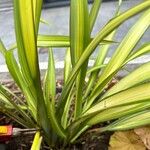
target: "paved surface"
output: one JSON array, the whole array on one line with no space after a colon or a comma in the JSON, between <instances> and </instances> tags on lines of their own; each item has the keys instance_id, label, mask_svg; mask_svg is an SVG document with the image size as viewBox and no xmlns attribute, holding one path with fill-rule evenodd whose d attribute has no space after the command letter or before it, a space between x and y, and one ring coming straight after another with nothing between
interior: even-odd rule
<instances>
[{"instance_id":1,"label":"paved surface","mask_svg":"<svg viewBox=\"0 0 150 150\"><path fill-rule=\"evenodd\" d=\"M12 4L13 0L1 0L0 3L0 10L2 10L12 7Z\"/></svg>"},{"instance_id":2,"label":"paved surface","mask_svg":"<svg viewBox=\"0 0 150 150\"><path fill-rule=\"evenodd\" d=\"M40 33L43 34L57 34L61 35L64 34L68 35L69 33L69 7L61 7L59 8L43 9L42 14L42 18L48 21L50 25L50 27L47 26L42 24L40 27ZM9 11L0 11L0 37L4 42L7 47L8 47L13 43L15 42L15 38L13 20L13 11L11 10ZM93 36L102 28L113 15L115 11L117 4L116 2L103 2L102 6L97 19L94 29L92 33ZM119 41L122 39L125 34L134 23L135 21L139 16L137 16L127 21L129 22L126 22L119 28L118 33L116 36L116 40ZM126 10L131 7L141 2L143 0L129 0L124 2L122 7L122 11ZM62 61L64 57L64 49L56 49L54 50L55 58L57 61ZM141 40L140 43L141 45L144 41L148 41L150 38L150 29L144 36ZM40 61L46 61L47 57L47 53L41 53L40 56ZM3 60L1 53L0 55L0 65L5 63L4 62L4 58ZM111 47L113 48L110 51L109 56L110 56L112 52L115 47Z\"/></svg>"}]
</instances>

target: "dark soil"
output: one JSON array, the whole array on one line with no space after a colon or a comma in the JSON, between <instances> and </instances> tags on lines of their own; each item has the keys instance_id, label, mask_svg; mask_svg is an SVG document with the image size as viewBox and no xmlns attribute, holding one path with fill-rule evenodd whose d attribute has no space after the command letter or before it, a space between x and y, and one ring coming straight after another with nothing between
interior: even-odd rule
<instances>
[{"instance_id":1,"label":"dark soil","mask_svg":"<svg viewBox=\"0 0 150 150\"><path fill-rule=\"evenodd\" d=\"M88 132L83 135L82 135L80 139L78 139L76 143L72 145L68 145L65 149L66 150L108 150L109 140L112 133L108 132L110 133L95 134L94 132L90 132L90 130L92 130L101 126L103 125L96 125L98 126L93 126ZM29 150L31 147L34 135L20 135L22 136L15 137L11 139L12 140L6 142L6 150ZM0 114L0 125L12 125L15 127L23 128L21 126L8 117L1 113ZM15 84L11 81L1 83L3 84L10 89L18 96L23 99L24 99L24 97L19 90ZM57 81L57 93L60 93L61 91L62 86L63 82L61 81ZM43 145L42 150L50 150L47 146Z\"/></svg>"},{"instance_id":2,"label":"dark soil","mask_svg":"<svg viewBox=\"0 0 150 150\"><path fill-rule=\"evenodd\" d=\"M108 150L109 141L111 133L104 133L100 135L96 135L92 134L86 135L86 137L82 138L82 140L73 145L70 145L64 148L64 150ZM32 142L33 138L33 136L19 136L14 138L10 141L6 143L6 148L7 146L6 150L29 150L31 147ZM49 150L51 149L44 145L43 146L42 150Z\"/></svg>"},{"instance_id":3,"label":"dark soil","mask_svg":"<svg viewBox=\"0 0 150 150\"><path fill-rule=\"evenodd\" d=\"M108 133L96 134L93 133L89 134L85 134L87 135L82 137L82 140L78 140L81 141L81 142L75 145L71 146L71 148L67 148L67 150L75 150L73 149L78 150L108 150L109 141L111 134L112 133Z\"/></svg>"}]
</instances>

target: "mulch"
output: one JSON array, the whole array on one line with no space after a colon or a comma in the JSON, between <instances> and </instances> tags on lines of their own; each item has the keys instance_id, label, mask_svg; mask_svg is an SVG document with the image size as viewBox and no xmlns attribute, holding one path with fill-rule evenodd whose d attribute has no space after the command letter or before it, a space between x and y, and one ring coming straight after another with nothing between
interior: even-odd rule
<instances>
[{"instance_id":1,"label":"mulch","mask_svg":"<svg viewBox=\"0 0 150 150\"><path fill-rule=\"evenodd\" d=\"M95 134L92 132L87 131L87 134L83 134L80 139L77 140L77 143L76 143L72 145L68 145L65 149L66 150L108 150L109 140L112 133L111 132L98 134ZM6 150L29 150L31 147L34 135L27 135L25 136L20 136L12 138L10 141L6 142ZM24 100L24 97L19 90L16 85L13 81L6 81L2 83L4 85L11 90L11 91ZM10 118L1 113L0 114L0 125L10 125L10 124L16 127L22 127ZM63 81L60 80L60 81L55 82L57 83L57 87L56 89L58 94L62 93L61 92ZM45 145L43 145L42 150L48 150L49 148ZM88 130L94 129L100 126L103 126L101 125L103 124L94 126L90 129Z\"/></svg>"}]
</instances>

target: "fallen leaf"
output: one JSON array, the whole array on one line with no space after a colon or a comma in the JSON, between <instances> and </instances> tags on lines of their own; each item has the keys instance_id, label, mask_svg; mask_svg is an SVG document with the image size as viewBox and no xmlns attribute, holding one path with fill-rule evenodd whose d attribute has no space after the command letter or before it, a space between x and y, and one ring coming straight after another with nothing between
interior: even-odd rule
<instances>
[{"instance_id":1,"label":"fallen leaf","mask_svg":"<svg viewBox=\"0 0 150 150\"><path fill-rule=\"evenodd\" d=\"M147 127L143 127L135 129L134 130L134 131L141 139L148 150L150 150L150 128L148 125Z\"/></svg>"},{"instance_id":2,"label":"fallen leaf","mask_svg":"<svg viewBox=\"0 0 150 150\"><path fill-rule=\"evenodd\" d=\"M132 129L131 131L127 131L119 132L121 131L116 132L111 136L109 144L110 145L109 150L146 150L146 148L144 144L141 140L137 134L136 135Z\"/></svg>"}]
</instances>

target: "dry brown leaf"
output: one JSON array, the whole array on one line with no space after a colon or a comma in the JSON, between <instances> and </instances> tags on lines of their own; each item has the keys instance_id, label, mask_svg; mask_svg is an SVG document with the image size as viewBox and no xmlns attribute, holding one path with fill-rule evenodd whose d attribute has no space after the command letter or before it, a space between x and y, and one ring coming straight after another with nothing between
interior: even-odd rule
<instances>
[{"instance_id":1,"label":"dry brown leaf","mask_svg":"<svg viewBox=\"0 0 150 150\"><path fill-rule=\"evenodd\" d=\"M135 129L134 130L135 133L140 137L144 144L147 148L149 150L150 150L150 126L146 126L148 127L143 127Z\"/></svg>"},{"instance_id":2,"label":"dry brown leaf","mask_svg":"<svg viewBox=\"0 0 150 150\"><path fill-rule=\"evenodd\" d=\"M142 141L141 140L138 135L135 134L133 130L129 131L119 132L121 131L116 132L111 136L109 144L110 145L109 150L146 150L146 148Z\"/></svg>"}]
</instances>

